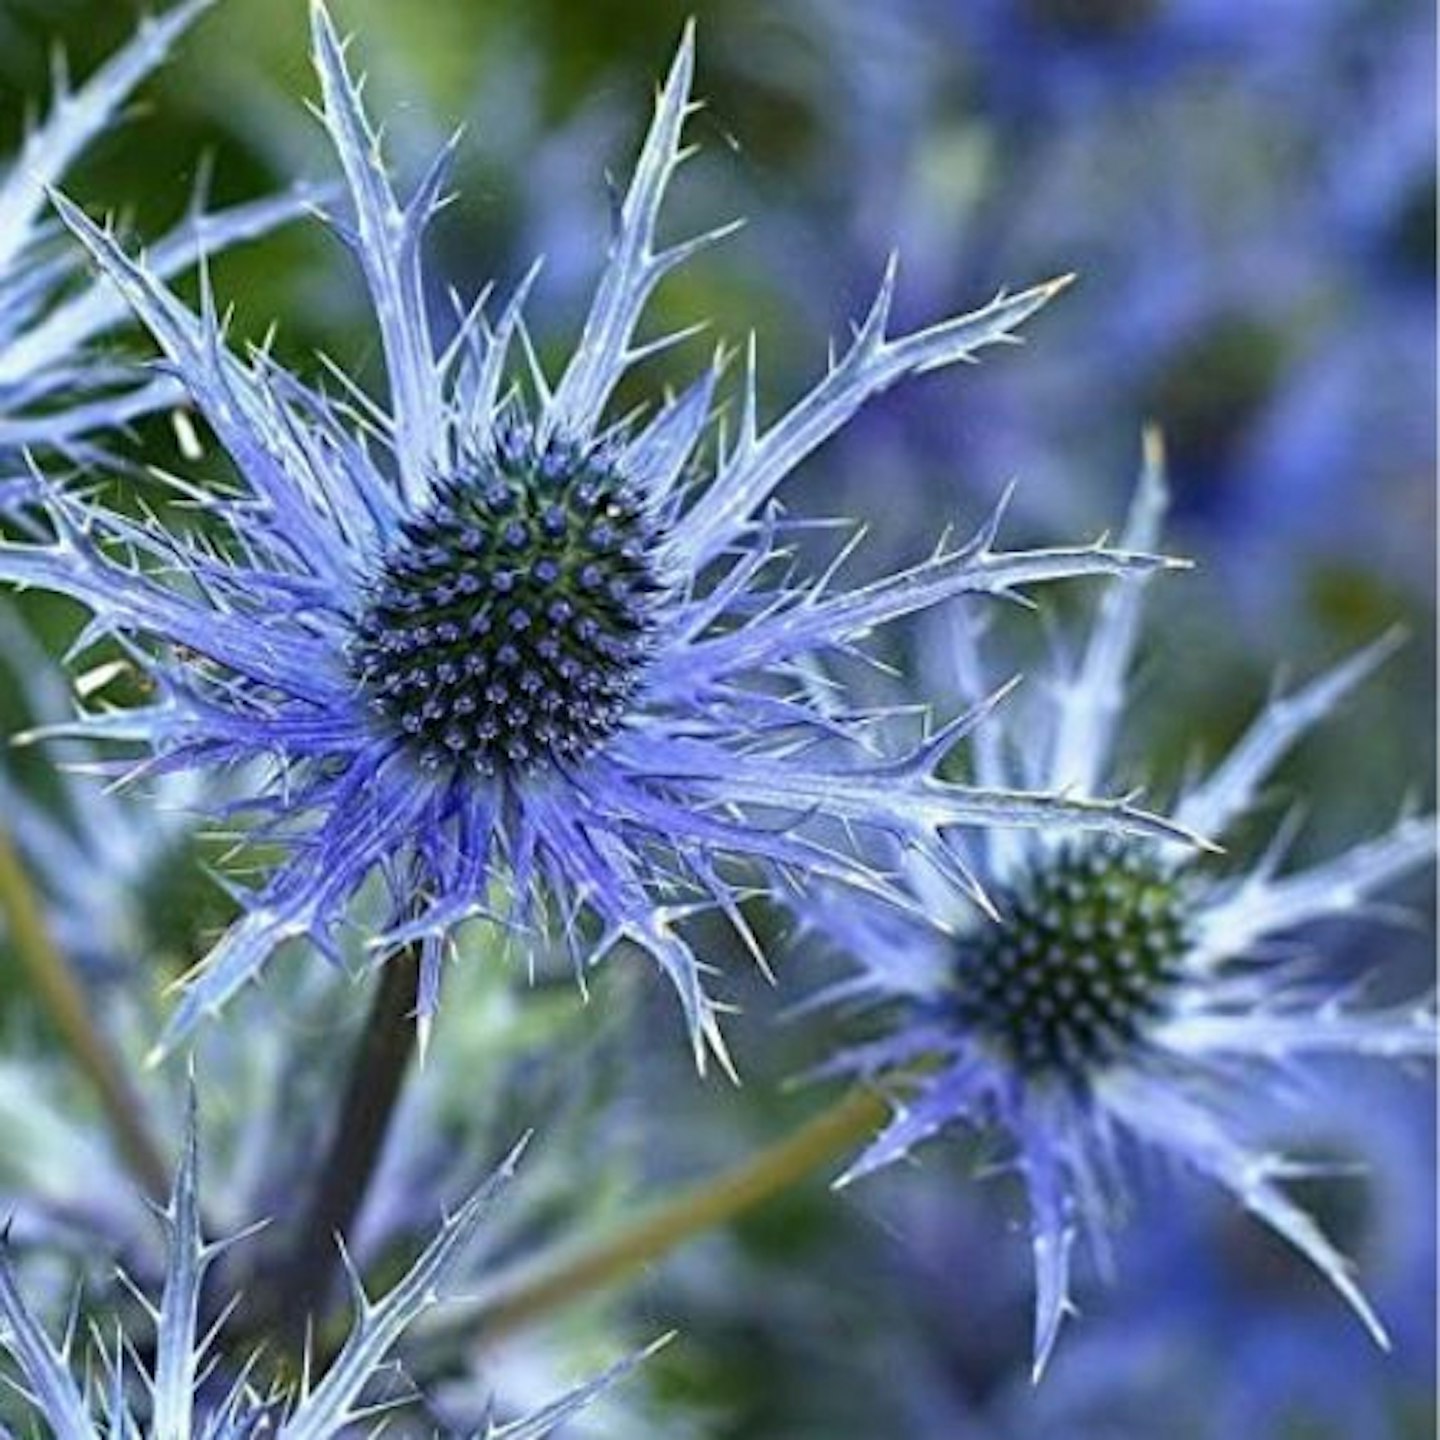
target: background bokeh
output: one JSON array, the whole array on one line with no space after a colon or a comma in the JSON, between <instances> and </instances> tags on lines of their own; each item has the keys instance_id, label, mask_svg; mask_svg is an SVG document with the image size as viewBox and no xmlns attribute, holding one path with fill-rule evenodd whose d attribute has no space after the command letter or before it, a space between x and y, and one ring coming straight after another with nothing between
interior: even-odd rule
<instances>
[{"instance_id":1,"label":"background bokeh","mask_svg":"<svg viewBox=\"0 0 1440 1440\"><path fill-rule=\"evenodd\" d=\"M1425 0L700 0L689 6L643 0L335 0L336 17L358 34L393 162L409 176L458 123L467 127L455 202L435 231L447 275L464 294L547 257L534 317L542 356L564 353L600 261L609 213L605 175L624 173L683 18L699 18L700 155L679 182L672 223L747 216L747 228L661 292L664 317L713 321L666 378L708 345L758 331L769 403L795 396L867 301L890 250L901 254L898 321L913 324L982 303L998 288L1076 270L1080 282L1033 326L1025 349L916 383L867 412L796 483L795 507L869 521L860 567L923 554L946 527L973 525L1014 477L1013 539L1090 537L1119 520L1147 420L1166 431L1177 510L1169 544L1198 567L1157 587L1134 717L1133 768L1163 783L1234 734L1278 671L1305 674L1397 622L1411 643L1284 772L1284 797L1305 800L1304 853L1384 825L1404 796L1429 800L1434 772L1435 15ZM1013 1194L972 1180L973 1156L935 1152L914 1168L837 1198L814 1184L654 1271L631 1296L483 1360L512 1387L533 1371L541 1391L558 1351L677 1326L684 1338L651 1365L630 1433L788 1439L892 1436L1422 1436L1434 1428L1434 1135L1429 1090L1417 1080L1316 1120L1316 1151L1366 1157L1377 1177L1316 1200L1360 1259L1399 1345L1383 1358L1312 1277L1198 1193L1122 1247L1119 1281L1084 1298L1086 1313L1038 1394L1025 1379L1028 1278ZM523 1000L483 994L468 1032L487 1117L462 1132L497 1145L557 1105L623 1195L729 1163L807 1112L814 1098L784 1085L816 1052L803 1023L776 1028L776 1000L758 982L733 1030L744 1088L698 1083L644 988L613 975L587 1011L565 990ZM222 0L69 181L87 208L122 212L138 234L159 234L201 186L227 202L327 172L325 146L303 103L312 93L302 0ZM278 327L276 347L296 365L318 350L364 378L377 361L349 260L317 227L298 226L213 265L240 336ZM53 43L83 76L127 36L138 12L115 0L0 0L0 154L46 94ZM1338 936L1336 945L1386 945L1417 976L1431 963L1424 925ZM542 1208L550 1221L603 1190L560 1165ZM544 1076L550 1026L584 1035L584 1060ZM7 1032L24 1051L36 1026L6 981ZM75 617L30 605L27 617L57 647ZM782 1002L811 988L802 953L781 974ZM0 719L17 729L28 703L11 683ZM168 454L168 422L158 419L136 441ZM1020 617L1017 634L1042 653L1045 622Z\"/></svg>"}]
</instances>

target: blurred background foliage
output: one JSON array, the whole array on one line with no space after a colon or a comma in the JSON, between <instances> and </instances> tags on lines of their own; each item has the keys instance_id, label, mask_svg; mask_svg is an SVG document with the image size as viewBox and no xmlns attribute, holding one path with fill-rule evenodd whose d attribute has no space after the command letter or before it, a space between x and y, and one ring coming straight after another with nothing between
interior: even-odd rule
<instances>
[{"instance_id":1,"label":"blurred background foliage","mask_svg":"<svg viewBox=\"0 0 1440 1440\"><path fill-rule=\"evenodd\" d=\"M456 125L466 126L453 206L435 231L444 272L463 295L547 257L535 319L541 358L564 352L599 264L608 218L607 172L623 175L683 18L699 19L702 155L681 178L671 223L746 216L745 231L661 292L662 319L712 321L707 335L655 363L647 380L680 380L712 344L760 337L763 393L776 404L798 392L867 301L890 249L901 253L900 322L969 309L1000 287L1075 269L1081 282L1034 326L1027 349L914 385L864 415L796 483L794 506L869 523L859 567L924 553L946 526L973 527L1014 477L1013 538L1063 541L1118 522L1147 419L1165 427L1177 497L1171 546L1198 569L1157 586L1134 720L1133 774L1165 783L1234 734L1279 668L1302 675L1396 622L1411 630L1411 644L1287 770L1286 794L1305 799L1304 851L1383 824L1403 795L1429 795L1434 721L1434 13L1424 0L704 0L684 5L642 0L335 0L341 25L359 34L394 165L410 177ZM1382 1178L1347 1224L1402 1344L1387 1361L1292 1262L1278 1266L1196 1201L1166 1235L1139 1242L1038 1395L1026 1383L1026 1260L1004 1183L978 1187L953 1153L839 1199L815 1184L655 1270L623 1306L600 1303L547 1338L512 1340L470 1376L540 1377L605 1341L678 1326L686 1337L648 1367L643 1400L592 1433L765 1437L1426 1435L1433 1426L1433 1124L1420 1084L1320 1128L1316 1143L1374 1158ZM647 988L607 972L588 1008L566 989L488 990L436 1045L457 1078L437 1103L477 1162L568 1097L563 1132L605 1159L613 1188L562 1164L536 1204L543 1226L736 1160L805 1113L813 1097L784 1087L818 1052L804 1024L775 1025L776 998L757 980L734 1029L743 1090L696 1082ZM312 94L303 0L222 0L68 185L92 212L119 212L137 236L158 234L202 191L219 203L327 174L324 145L302 102ZM294 364L322 349L350 372L372 375L377 358L348 258L318 227L300 225L213 262L239 336L265 336ZM139 12L118 0L0 0L0 154L47 95L54 46L84 75L128 36ZM1037 658L1053 640L1050 612L1004 619ZM57 650L76 616L31 604L26 615ZM7 1034L28 1051L36 1025L6 980ZM1327 1366L1363 1399L1364 1431L1318 1379ZM166 462L176 444L163 417L137 434L144 455ZM1367 932L1426 967L1423 931ZM168 859L148 895L172 921L179 873ZM28 703L18 681L0 693L5 728L26 724ZM813 985L802 954L782 972L782 1004ZM586 1037L558 1080L544 1060L564 1035ZM1055 598L1054 617L1089 602L1079 591ZM38 776L38 804L66 803ZM172 925L167 949L197 943Z\"/></svg>"}]
</instances>

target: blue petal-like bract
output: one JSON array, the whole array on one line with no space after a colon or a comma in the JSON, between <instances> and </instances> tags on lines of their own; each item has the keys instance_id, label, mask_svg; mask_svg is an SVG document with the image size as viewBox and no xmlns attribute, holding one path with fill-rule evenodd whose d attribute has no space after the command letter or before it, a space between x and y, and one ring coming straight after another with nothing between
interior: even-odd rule
<instances>
[{"instance_id":1,"label":"blue petal-like bract","mask_svg":"<svg viewBox=\"0 0 1440 1440\"><path fill-rule=\"evenodd\" d=\"M0 463L19 467L21 450L57 449L80 458L95 457L100 435L146 413L183 401L184 387L87 354L87 346L129 317L125 304L104 280L77 287L78 256L57 247L54 225L45 222L46 197L152 71L163 63L185 31L214 1L190 0L142 24L135 36L78 90L58 89L47 116L8 163L0 161ZM296 218L319 197L302 187L291 194L192 217L154 247L148 261L156 276L171 277L229 246L262 235ZM17 502L34 498L31 486L18 488ZM0 497L0 514L13 507Z\"/></svg>"},{"instance_id":2,"label":"blue petal-like bract","mask_svg":"<svg viewBox=\"0 0 1440 1440\"><path fill-rule=\"evenodd\" d=\"M187 1440L196 1435L235 1440L276 1426L285 1440L327 1440L351 1432L366 1413L363 1394L380 1375L400 1338L423 1313L435 1306L514 1170L522 1147L517 1147L485 1184L449 1217L400 1279L378 1301L367 1298L357 1276L350 1274L355 1314L341 1351L318 1384L301 1383L297 1395L265 1394L248 1379L253 1356L233 1360L234 1377L217 1387L215 1339L200 1323L202 1282L213 1260L237 1241L205 1242L200 1221L198 1142L193 1097L182 1152L168 1205L159 1215L167 1233L167 1273L158 1305L145 1304L155 1326L154 1363L148 1371L134 1357L143 1352L138 1337L121 1336L112 1347L98 1344L98 1369L76 1370L69 1340L57 1347L20 1293L5 1242L0 1251L0 1346L17 1364L25 1385L22 1396L56 1440L98 1440L119 1434L156 1440ZM495 1432L495 1440L544 1437L637 1364L644 1354L633 1356L537 1412ZM137 1378L150 1397L148 1413L132 1411L129 1389Z\"/></svg>"}]
</instances>

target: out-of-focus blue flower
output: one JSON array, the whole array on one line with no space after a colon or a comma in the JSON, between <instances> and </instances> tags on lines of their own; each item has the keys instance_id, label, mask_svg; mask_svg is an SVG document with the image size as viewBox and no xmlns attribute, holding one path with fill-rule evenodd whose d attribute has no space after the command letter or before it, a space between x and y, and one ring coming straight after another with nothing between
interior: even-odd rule
<instances>
[{"instance_id":1,"label":"out-of-focus blue flower","mask_svg":"<svg viewBox=\"0 0 1440 1440\"><path fill-rule=\"evenodd\" d=\"M924 862L914 867L916 905L933 927L841 902L817 907L815 923L863 967L833 995L885 1008L892 1020L877 1040L840 1053L832 1072L880 1077L898 1089L895 1118L847 1173L850 1180L891 1163L946 1126L965 1123L1009 1137L1028 1196L1037 1285L1035 1371L1044 1368L1070 1304L1072 1247L1079 1234L1105 1268L1109 1233L1124 1207L1132 1153L1159 1152L1215 1180L1319 1268L1384 1344L1384 1331L1339 1253L1281 1182L1297 1173L1281 1153L1259 1142L1261 1088L1286 1091L1326 1056L1358 1056L1390 1062L1434 1054L1436 1025L1428 1004L1377 1005L1325 976L1285 937L1314 921L1362 912L1371 893L1429 861L1436 845L1432 818L1404 817L1389 832L1310 868L1282 874L1288 828L1258 863L1228 878L1170 846L1105 837L1087 841L996 831L952 846L944 870ZM980 725L973 744L977 779L988 788L1022 784L1088 790L1110 769L1140 615L1139 587L1107 594L1084 655L1054 678L1037 708L1013 715L1010 745ZM1221 762L1187 789L1175 808L1177 820L1203 835L1219 835L1250 806L1267 775L1301 734L1330 711L1391 647L1387 639L1267 707ZM1152 443L1124 543L1145 548L1157 541L1165 498L1157 443ZM964 687L979 701L988 688L974 633L957 628L954 645ZM995 919L976 920L976 894L988 895Z\"/></svg>"},{"instance_id":2,"label":"out-of-focus blue flower","mask_svg":"<svg viewBox=\"0 0 1440 1440\"><path fill-rule=\"evenodd\" d=\"M791 219L805 239L782 238L773 268L794 273L825 263L841 285L875 257L877 215L903 246L913 299L934 307L1016 265L1045 268L1060 255L1081 281L1030 364L985 370L945 409L888 407L852 426L838 470L860 490L880 468L893 492L876 545L892 544L945 486L973 494L1006 474L1022 476L1018 519L1043 534L1090 524L1136 427L1154 420L1169 434L1180 543L1207 552L1233 605L1254 616L1314 612L1317 577L1365 569L1405 586L1426 610L1435 444L1428 417L1434 384L1433 182L1435 17L1432 9L1327 0L1312 4L998 4L923 5L895 9L923 58L900 71L912 82L909 108L891 107L881 82L848 110L877 117L860 209L820 210L826 184L809 176ZM827 30L846 29L845 7L827 7ZM938 26L971 46L934 43ZM865 81L866 70L850 65L846 81ZM1381 364L1391 383L1371 383Z\"/></svg>"},{"instance_id":3,"label":"out-of-focus blue flower","mask_svg":"<svg viewBox=\"0 0 1440 1440\"><path fill-rule=\"evenodd\" d=\"M134 89L166 58L178 38L214 0L190 0L159 18L143 21L135 37L78 89L72 91L63 70L57 72L50 113L0 171L0 483L0 499L27 490L20 454L22 448L57 447L74 454L88 454L84 438L183 399L184 389L172 378L143 379L133 368L92 354L93 343L128 319L129 310L116 290L105 281L76 285L79 253L61 243L62 230L45 219L47 189L58 184L86 147L109 126ZM203 256L265 233L298 215L308 199L302 194L259 201L211 214L196 213L162 240L149 255L148 265L157 277L170 277L193 267Z\"/></svg>"},{"instance_id":4,"label":"out-of-focus blue flower","mask_svg":"<svg viewBox=\"0 0 1440 1440\"><path fill-rule=\"evenodd\" d=\"M25 1385L20 1393L37 1419L58 1440L99 1440L100 1436L147 1435L166 1440L181 1436L245 1437L273 1427L285 1440L320 1440L341 1434L410 1397L377 1398L372 1389L385 1374L394 1346L421 1315L434 1306L514 1168L518 1151L445 1222L405 1274L379 1299L368 1298L358 1275L350 1269L353 1326L333 1363L313 1385L307 1375L296 1394L252 1380L254 1357L229 1366L229 1379L216 1380L218 1335L202 1320L202 1286L212 1265L243 1236L207 1243L201 1232L198 1143L193 1112L169 1204L160 1216L166 1229L168 1261L161 1295L142 1300L153 1325L153 1346L119 1328L111 1338L96 1330L92 1362L77 1368L72 1355L73 1335L57 1346L22 1296L8 1254L0 1252L0 1345L17 1365ZM636 1363L634 1357L521 1420L484 1429L487 1440L542 1440ZM148 1367L135 1357L147 1351L155 1357ZM136 1408L135 1387L145 1400Z\"/></svg>"},{"instance_id":5,"label":"out-of-focus blue flower","mask_svg":"<svg viewBox=\"0 0 1440 1440\"><path fill-rule=\"evenodd\" d=\"M1346 82L1334 97L1344 109L1337 116L1318 94L1310 102L1329 122L1313 188L1311 221L1316 227L1317 239L1363 270L1364 276L1384 290L1408 289L1417 302L1434 293L1436 111L1434 103L1437 18L1427 7L1399 6L1353 26L1345 37L1350 43L1336 52Z\"/></svg>"},{"instance_id":6,"label":"out-of-focus blue flower","mask_svg":"<svg viewBox=\"0 0 1440 1440\"><path fill-rule=\"evenodd\" d=\"M731 227L657 250L657 211L681 149L693 55L688 35L678 53L619 219L610 259L572 359L554 384L528 359L521 284L491 325L482 302L464 311L451 341L435 342L420 251L425 225L441 202L447 152L403 207L394 196L326 10L315 6L314 40L327 124L348 184L354 213L336 225L354 248L369 283L390 385L384 406L339 374L335 395L305 386L262 353L245 363L227 350L211 303L197 316L69 203L65 219L146 323L244 479L234 495L180 487L225 535L181 533L52 486L44 496L54 542L0 544L0 577L75 597L94 613L85 639L113 633L141 643L159 695L153 705L84 720L77 732L151 747L159 770L267 764L269 782L249 799L264 838L292 851L188 986L162 1042L170 1048L256 974L279 944L305 935L334 954L336 927L366 877L382 876L396 906L375 950L422 943L421 1018L435 1008L447 936L476 916L560 934L580 969L624 941L647 953L677 986L698 1057L724 1049L697 960L674 926L698 904L715 904L744 931L727 862L746 856L882 891L886 880L852 849L833 848L796 826L813 816L936 851L941 826L1055 824L1174 836L1174 828L1125 804L988 791L944 781L935 772L950 746L939 739L878 768L864 745L867 719L844 723L793 680L806 657L850 649L875 627L965 592L1005 595L1034 582L1072 576L1148 574L1156 560L1091 546L1012 554L994 549L995 528L862 589L839 590L834 568L802 581L788 568L794 532L774 499L785 478L870 397L907 375L961 361L1000 341L1056 291L1048 284L913 334L887 336L893 267L847 351L783 418L760 427L752 355L734 435L704 480L700 448L720 364L649 418L603 419L633 364L677 339L636 340L641 313L659 280ZM845 752L815 757L817 740Z\"/></svg>"},{"instance_id":7,"label":"out-of-focus blue flower","mask_svg":"<svg viewBox=\"0 0 1440 1440\"><path fill-rule=\"evenodd\" d=\"M1435 432L1429 414L1435 387L1435 14L1418 10L1389 24L1364 28L1347 51L1348 74L1322 105L1325 146L1311 182L1293 208L1322 264L1312 281L1309 311L1325 316L1286 370L1237 459L1238 480L1229 487L1233 542L1243 550L1247 536L1262 536L1282 518L1286 532L1310 552L1350 561L1362 547L1378 572L1426 586L1415 538L1434 529Z\"/></svg>"},{"instance_id":8,"label":"out-of-focus blue flower","mask_svg":"<svg viewBox=\"0 0 1440 1440\"><path fill-rule=\"evenodd\" d=\"M978 0L958 7L942 2L937 6L920 5L934 23L945 24L972 53L973 78L987 108L1025 126L1063 124L1094 108L1109 108L1129 100L1137 90L1170 82L1194 69L1243 61L1293 64L1289 46L1276 47L1275 35L1293 36L1313 7L1302 0L1049 0Z\"/></svg>"}]
</instances>

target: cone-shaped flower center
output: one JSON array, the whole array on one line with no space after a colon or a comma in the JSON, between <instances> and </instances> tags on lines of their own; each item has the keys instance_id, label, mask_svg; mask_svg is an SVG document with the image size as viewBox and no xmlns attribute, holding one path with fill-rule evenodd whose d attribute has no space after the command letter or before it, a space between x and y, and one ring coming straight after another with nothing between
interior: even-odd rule
<instances>
[{"instance_id":1,"label":"cone-shaped flower center","mask_svg":"<svg viewBox=\"0 0 1440 1440\"><path fill-rule=\"evenodd\" d=\"M648 654L651 604L658 589L651 561L654 528L610 453L553 440L539 447L527 428L509 428L467 475L440 483L426 509L403 526L404 537L384 556L350 653L351 668L380 715L406 738L425 767L463 766L488 774L587 755L618 729Z\"/></svg>"},{"instance_id":2,"label":"cone-shaped flower center","mask_svg":"<svg viewBox=\"0 0 1440 1440\"><path fill-rule=\"evenodd\" d=\"M1146 1024L1164 1013L1177 980L1187 941L1187 906L1178 877L1152 851L1132 843L1090 842L1062 847L1034 866L998 905L1005 921L965 941L956 966L957 1000L965 1022L1001 1048L1027 1073L1060 1072L1077 1079L1116 1060L1141 1041Z\"/></svg>"}]
</instances>

